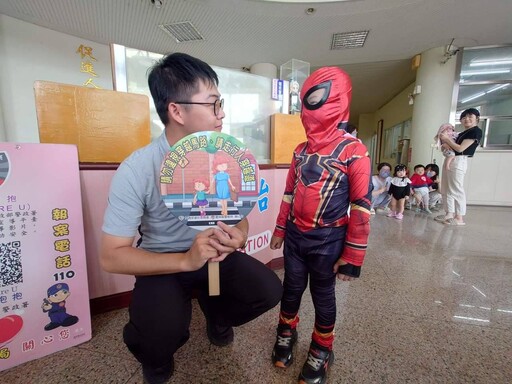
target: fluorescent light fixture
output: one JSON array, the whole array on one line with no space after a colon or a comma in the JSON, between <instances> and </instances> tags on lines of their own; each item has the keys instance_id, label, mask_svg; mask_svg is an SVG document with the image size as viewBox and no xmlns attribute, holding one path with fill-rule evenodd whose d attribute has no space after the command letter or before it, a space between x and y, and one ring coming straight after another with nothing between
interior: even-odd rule
<instances>
[{"instance_id":1,"label":"fluorescent light fixture","mask_svg":"<svg viewBox=\"0 0 512 384\"><path fill-rule=\"evenodd\" d=\"M504 60L499 60L475 61L470 63L469 66L472 67L480 66L495 65L503 65L512 64L512 59L502 59Z\"/></svg>"},{"instance_id":2,"label":"fluorescent light fixture","mask_svg":"<svg viewBox=\"0 0 512 384\"><path fill-rule=\"evenodd\" d=\"M512 314L512 310L498 309L496 310L499 312L509 313Z\"/></svg>"},{"instance_id":3,"label":"fluorescent light fixture","mask_svg":"<svg viewBox=\"0 0 512 384\"><path fill-rule=\"evenodd\" d=\"M500 89L506 88L506 87L510 85L508 84L503 84L493 87L486 91L486 94L493 92Z\"/></svg>"},{"instance_id":4,"label":"fluorescent light fixture","mask_svg":"<svg viewBox=\"0 0 512 384\"><path fill-rule=\"evenodd\" d=\"M462 76L484 75L491 74L498 74L509 73L511 69L491 69L489 70L484 70L464 71L459 74Z\"/></svg>"},{"instance_id":5,"label":"fluorescent light fixture","mask_svg":"<svg viewBox=\"0 0 512 384\"><path fill-rule=\"evenodd\" d=\"M461 100L461 103L466 103L477 98L481 97L485 95L504 88L508 87L511 84L500 84L502 85L498 85L491 88L486 91L480 92L478 93Z\"/></svg>"},{"instance_id":6,"label":"fluorescent light fixture","mask_svg":"<svg viewBox=\"0 0 512 384\"><path fill-rule=\"evenodd\" d=\"M466 98L462 100L461 99L461 103L466 103L470 101L485 95L487 93L483 92L479 92L479 93L473 95Z\"/></svg>"}]
</instances>

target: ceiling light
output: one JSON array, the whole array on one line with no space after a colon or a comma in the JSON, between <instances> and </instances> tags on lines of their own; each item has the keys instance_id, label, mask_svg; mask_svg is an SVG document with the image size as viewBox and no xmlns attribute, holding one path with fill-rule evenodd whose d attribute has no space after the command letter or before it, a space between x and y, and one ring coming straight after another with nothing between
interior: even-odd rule
<instances>
[{"instance_id":1,"label":"ceiling light","mask_svg":"<svg viewBox=\"0 0 512 384\"><path fill-rule=\"evenodd\" d=\"M461 99L461 103L466 103L470 101L485 95L487 93L483 92L479 92L479 93L473 95L466 98L462 100Z\"/></svg>"},{"instance_id":2,"label":"ceiling light","mask_svg":"<svg viewBox=\"0 0 512 384\"><path fill-rule=\"evenodd\" d=\"M462 103L466 103L477 98L481 97L485 95L504 88L508 87L511 84L501 84L488 89L488 90L477 93L466 98L460 101ZM475 286L472 287L476 289L478 288L473 287Z\"/></svg>"},{"instance_id":3,"label":"ceiling light","mask_svg":"<svg viewBox=\"0 0 512 384\"><path fill-rule=\"evenodd\" d=\"M368 34L369 30L364 31L350 32L341 33L337 33L333 34L331 46L331 50L349 48L356 48L363 47Z\"/></svg>"},{"instance_id":4,"label":"ceiling light","mask_svg":"<svg viewBox=\"0 0 512 384\"><path fill-rule=\"evenodd\" d=\"M462 76L466 76L481 75L494 74L498 74L509 73L511 69L493 69L489 70L482 70L468 71L464 71L459 74Z\"/></svg>"},{"instance_id":5,"label":"ceiling light","mask_svg":"<svg viewBox=\"0 0 512 384\"><path fill-rule=\"evenodd\" d=\"M501 65L512 64L512 59L502 59L504 60L500 60L476 61L472 62L468 65L471 67L478 66L497 65Z\"/></svg>"},{"instance_id":6,"label":"ceiling light","mask_svg":"<svg viewBox=\"0 0 512 384\"><path fill-rule=\"evenodd\" d=\"M502 89L508 86L510 84L502 84L497 86L496 86L486 91L486 94L493 92L497 90Z\"/></svg>"},{"instance_id":7,"label":"ceiling light","mask_svg":"<svg viewBox=\"0 0 512 384\"><path fill-rule=\"evenodd\" d=\"M150 3L156 7L157 9L161 8L163 4L163 0L150 0Z\"/></svg>"}]
</instances>

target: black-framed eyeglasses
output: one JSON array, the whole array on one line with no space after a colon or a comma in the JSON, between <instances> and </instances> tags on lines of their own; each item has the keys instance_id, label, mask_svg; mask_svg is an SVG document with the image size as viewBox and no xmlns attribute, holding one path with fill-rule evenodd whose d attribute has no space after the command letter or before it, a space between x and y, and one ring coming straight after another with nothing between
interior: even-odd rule
<instances>
[{"instance_id":1,"label":"black-framed eyeglasses","mask_svg":"<svg viewBox=\"0 0 512 384\"><path fill-rule=\"evenodd\" d=\"M206 102L195 102L177 101L173 103L178 104L191 104L204 105L213 106L214 114L216 116L218 116L220 112L224 105L224 99L218 99L215 101L210 103Z\"/></svg>"}]
</instances>

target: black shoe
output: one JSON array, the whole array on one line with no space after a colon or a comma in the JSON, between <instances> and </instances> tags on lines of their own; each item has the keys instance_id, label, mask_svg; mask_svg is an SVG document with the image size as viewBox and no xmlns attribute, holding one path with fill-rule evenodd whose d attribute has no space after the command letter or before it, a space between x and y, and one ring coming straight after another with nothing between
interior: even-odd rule
<instances>
[{"instance_id":1,"label":"black shoe","mask_svg":"<svg viewBox=\"0 0 512 384\"><path fill-rule=\"evenodd\" d=\"M80 319L76 316L68 316L67 318L63 320L61 325L64 327L67 327L76 324L79 320Z\"/></svg>"},{"instance_id":2,"label":"black shoe","mask_svg":"<svg viewBox=\"0 0 512 384\"><path fill-rule=\"evenodd\" d=\"M284 368L288 367L293 361L293 349L298 337L296 329L292 329L288 326L286 327L278 326L276 340L272 354L272 360L273 364L277 367Z\"/></svg>"},{"instance_id":3,"label":"black shoe","mask_svg":"<svg viewBox=\"0 0 512 384\"><path fill-rule=\"evenodd\" d=\"M174 370L174 359L172 359L170 363L162 367L158 368L151 368L144 365L142 366L143 376L143 384L162 384L167 383L173 374Z\"/></svg>"},{"instance_id":4,"label":"black shoe","mask_svg":"<svg viewBox=\"0 0 512 384\"><path fill-rule=\"evenodd\" d=\"M228 345L232 343L234 339L234 332L232 326L221 326L213 323L207 319L207 335L211 343L219 347L223 347Z\"/></svg>"},{"instance_id":5,"label":"black shoe","mask_svg":"<svg viewBox=\"0 0 512 384\"><path fill-rule=\"evenodd\" d=\"M322 384L326 383L327 377L327 372L334 360L334 354L333 352L318 346L316 343L311 343L307 359L299 376L299 384Z\"/></svg>"},{"instance_id":6,"label":"black shoe","mask_svg":"<svg viewBox=\"0 0 512 384\"><path fill-rule=\"evenodd\" d=\"M44 329L45 331L49 331L54 329L62 325L59 323L51 322L45 326Z\"/></svg>"}]
</instances>

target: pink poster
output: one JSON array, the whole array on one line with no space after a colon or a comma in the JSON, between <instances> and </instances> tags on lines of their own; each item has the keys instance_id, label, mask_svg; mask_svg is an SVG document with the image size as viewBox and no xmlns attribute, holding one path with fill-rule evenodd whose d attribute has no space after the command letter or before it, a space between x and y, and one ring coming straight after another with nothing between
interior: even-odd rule
<instances>
[{"instance_id":1,"label":"pink poster","mask_svg":"<svg viewBox=\"0 0 512 384\"><path fill-rule=\"evenodd\" d=\"M273 259L282 257L282 249L276 250L271 250L269 246L282 199L288 169L269 169L265 170L260 170L260 174L257 203L255 207L248 216L249 226L249 235L245 252L249 254L265 264L269 262Z\"/></svg>"},{"instance_id":2,"label":"pink poster","mask_svg":"<svg viewBox=\"0 0 512 384\"><path fill-rule=\"evenodd\" d=\"M28 144L0 143L0 371L31 360L83 343L91 339L91 327L85 253L77 148L73 145L51 144Z\"/></svg>"}]
</instances>

